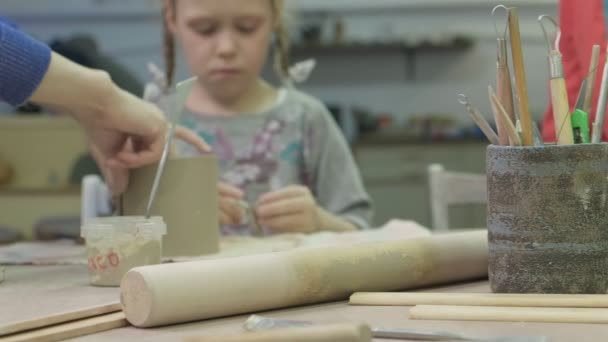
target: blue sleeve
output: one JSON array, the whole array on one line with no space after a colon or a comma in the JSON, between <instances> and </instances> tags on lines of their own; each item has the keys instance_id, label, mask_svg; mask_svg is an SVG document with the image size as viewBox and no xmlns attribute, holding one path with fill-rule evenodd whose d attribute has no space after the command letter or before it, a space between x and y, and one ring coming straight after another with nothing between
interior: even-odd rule
<instances>
[{"instance_id":1,"label":"blue sleeve","mask_svg":"<svg viewBox=\"0 0 608 342\"><path fill-rule=\"evenodd\" d=\"M37 88L47 71L49 66L51 55L51 51L48 46L34 39L22 32L14 28L11 24L0 18L0 100L15 106L22 104L30 97Z\"/></svg>"}]
</instances>

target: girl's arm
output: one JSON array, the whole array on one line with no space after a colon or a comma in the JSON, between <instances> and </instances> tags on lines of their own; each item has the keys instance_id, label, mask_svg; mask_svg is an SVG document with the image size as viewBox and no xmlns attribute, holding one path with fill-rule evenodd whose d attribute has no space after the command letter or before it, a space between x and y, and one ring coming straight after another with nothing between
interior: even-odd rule
<instances>
[{"instance_id":1,"label":"girl's arm","mask_svg":"<svg viewBox=\"0 0 608 342\"><path fill-rule=\"evenodd\" d=\"M321 229L328 230L343 231L357 229L370 229L372 214L372 202L364 187L359 170L352 155L350 148L335 121L325 106L315 99L307 98L310 103L309 107L312 112L307 123L304 142L304 153L306 177L308 178L310 187L319 207L319 217Z\"/></svg>"}]
</instances>

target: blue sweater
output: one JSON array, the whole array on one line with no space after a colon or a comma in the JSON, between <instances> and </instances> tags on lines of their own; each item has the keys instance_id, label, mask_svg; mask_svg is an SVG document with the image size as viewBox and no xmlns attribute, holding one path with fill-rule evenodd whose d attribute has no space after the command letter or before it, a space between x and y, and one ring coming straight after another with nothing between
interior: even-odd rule
<instances>
[{"instance_id":1,"label":"blue sweater","mask_svg":"<svg viewBox=\"0 0 608 342\"><path fill-rule=\"evenodd\" d=\"M4 19L0 17L0 100L15 106L22 104L30 97L37 88L47 71L50 63L51 51L49 47L25 34L18 30L12 25Z\"/></svg>"}]
</instances>

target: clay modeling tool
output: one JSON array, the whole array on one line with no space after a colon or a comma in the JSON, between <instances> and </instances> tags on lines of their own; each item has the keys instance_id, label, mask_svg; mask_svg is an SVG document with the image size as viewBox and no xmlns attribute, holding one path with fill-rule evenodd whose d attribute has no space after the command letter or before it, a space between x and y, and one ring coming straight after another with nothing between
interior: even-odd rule
<instances>
[{"instance_id":1,"label":"clay modeling tool","mask_svg":"<svg viewBox=\"0 0 608 342\"><path fill-rule=\"evenodd\" d=\"M538 16L538 21L542 29L548 48L550 75L550 86L556 137L557 144L562 145L569 145L574 143L571 121L569 115L569 109L568 96L563 71L562 56L559 50L559 44L561 37L561 31L557 23L552 17L545 15ZM557 31L554 40L550 40L547 32L542 20L546 20L553 24Z\"/></svg>"},{"instance_id":2,"label":"clay modeling tool","mask_svg":"<svg viewBox=\"0 0 608 342\"><path fill-rule=\"evenodd\" d=\"M518 133L513 123L495 94L493 88L489 85L488 91L492 107L494 112L498 119L502 123L506 133L508 136L512 146L521 146L521 141Z\"/></svg>"},{"instance_id":3,"label":"clay modeling tool","mask_svg":"<svg viewBox=\"0 0 608 342\"><path fill-rule=\"evenodd\" d=\"M150 211L156 195L168 156L173 136L177 125L179 124L182 112L188 95L197 78L194 77L176 84L176 92L174 101L170 101L169 110L172 110L171 121L167 132L165 144L161 159L158 165L156 173L151 191L146 210L145 217L150 219Z\"/></svg>"},{"instance_id":4,"label":"clay modeling tool","mask_svg":"<svg viewBox=\"0 0 608 342\"><path fill-rule=\"evenodd\" d=\"M371 333L374 338L389 339L398 339L416 341L470 341L503 342L543 342L548 340L542 336L517 336L485 338L469 337L448 332L438 331L426 331L396 328L371 327ZM256 315L251 315L244 324L244 329L251 332L287 328L309 327L314 325L312 322L306 321L270 318Z\"/></svg>"},{"instance_id":5,"label":"clay modeling tool","mask_svg":"<svg viewBox=\"0 0 608 342\"><path fill-rule=\"evenodd\" d=\"M537 124L535 123L537 122L533 122L532 129L533 127L534 145L538 147L544 146L541 133Z\"/></svg>"},{"instance_id":6,"label":"clay modeling tool","mask_svg":"<svg viewBox=\"0 0 608 342\"><path fill-rule=\"evenodd\" d=\"M593 124L593 133L591 143L600 143L602 139L602 135L608 95L608 49L607 47L606 59L602 76L600 91L598 102L596 109L596 113L595 120Z\"/></svg>"},{"instance_id":7,"label":"clay modeling tool","mask_svg":"<svg viewBox=\"0 0 608 342\"><path fill-rule=\"evenodd\" d=\"M246 218L246 222L249 223L250 226L252 230L252 235L256 236L260 236L264 235L263 229L261 227L258 222L257 217L257 216L253 207L246 202L244 201L239 201L238 203L245 211Z\"/></svg>"},{"instance_id":8,"label":"clay modeling tool","mask_svg":"<svg viewBox=\"0 0 608 342\"><path fill-rule=\"evenodd\" d=\"M509 35L510 39L514 73L515 77L519 112L522 128L522 142L524 146L533 146L534 144L532 130L532 122L529 110L529 103L523 54L519 25L519 18L516 8L508 8L508 13Z\"/></svg>"},{"instance_id":9,"label":"clay modeling tool","mask_svg":"<svg viewBox=\"0 0 608 342\"><path fill-rule=\"evenodd\" d=\"M492 145L500 145L499 139L497 135L483 116L479 112L477 109L472 107L469 101L467 96L463 94L459 94L459 98L458 101L465 106L467 110L471 116L473 120L478 126Z\"/></svg>"},{"instance_id":10,"label":"clay modeling tool","mask_svg":"<svg viewBox=\"0 0 608 342\"><path fill-rule=\"evenodd\" d=\"M586 84L587 80L585 79L582 83L580 88L578 97L575 109L571 115L571 119L572 125L574 142L575 144L590 143L589 128L589 121L588 114L583 109L585 98L585 94L587 90Z\"/></svg>"},{"instance_id":11,"label":"clay modeling tool","mask_svg":"<svg viewBox=\"0 0 608 342\"><path fill-rule=\"evenodd\" d=\"M589 68L589 72L586 79L587 81L585 96L583 105L582 110L586 113L591 113L592 107L593 94L599 60L600 52L600 45L593 45Z\"/></svg>"},{"instance_id":12,"label":"clay modeling tool","mask_svg":"<svg viewBox=\"0 0 608 342\"><path fill-rule=\"evenodd\" d=\"M515 118L513 98L511 80L511 76L508 63L507 48L507 42L508 20L505 20L505 28L501 35L497 26L496 20L494 20L494 25L497 38L497 63L496 86L498 99L499 99L510 119L511 123L515 123ZM501 145L512 145L513 147L514 142L510 141L508 135L505 131L506 129L499 119L495 112L495 118L499 139ZM497 5L491 12L492 16L495 17L497 10L503 8L506 12L509 9L503 5Z\"/></svg>"}]
</instances>

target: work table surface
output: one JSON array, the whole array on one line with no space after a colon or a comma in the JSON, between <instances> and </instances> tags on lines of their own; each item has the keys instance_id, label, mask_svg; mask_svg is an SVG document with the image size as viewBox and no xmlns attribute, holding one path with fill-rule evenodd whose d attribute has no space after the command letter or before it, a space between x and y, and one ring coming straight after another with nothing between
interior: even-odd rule
<instances>
[{"instance_id":1,"label":"work table surface","mask_svg":"<svg viewBox=\"0 0 608 342\"><path fill-rule=\"evenodd\" d=\"M604 341L608 335L608 325L594 324L558 324L441 321L420 321L408 320L408 307L392 307L350 306L345 302L337 302L257 313L278 318L305 320L321 323L350 321L355 322L366 322L373 326L377 326L449 331L478 336L517 335L541 335L548 336L552 342L563 342ZM0 324L43 316L51 313L107 303L119 300L119 289L95 287L89 286L86 265L72 265L70 266L15 266L6 268L6 279L0 286ZM123 328L78 338L72 341L117 341L121 340L166 341L179 341L184 337L240 332L243 323L249 315L236 316L153 329L139 329L132 327ZM489 288L486 280L422 290L461 292L488 292ZM376 341L389 341L381 338Z\"/></svg>"}]
</instances>

